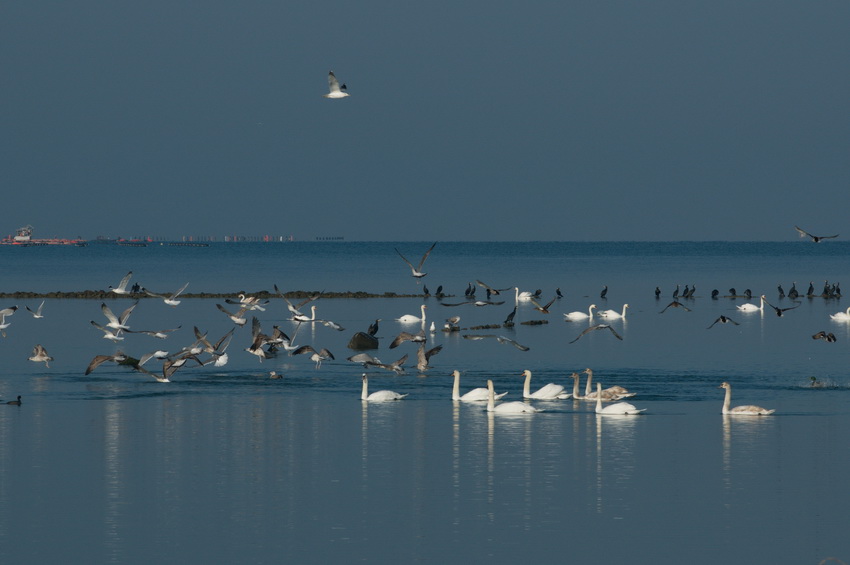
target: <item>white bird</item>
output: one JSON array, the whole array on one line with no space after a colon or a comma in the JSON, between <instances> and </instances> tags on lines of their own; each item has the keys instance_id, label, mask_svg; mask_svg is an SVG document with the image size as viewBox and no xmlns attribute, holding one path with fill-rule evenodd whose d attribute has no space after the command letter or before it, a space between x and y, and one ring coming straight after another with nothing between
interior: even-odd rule
<instances>
[{"instance_id":1,"label":"white bird","mask_svg":"<svg viewBox=\"0 0 850 565\"><path fill-rule=\"evenodd\" d=\"M50 356L42 345L38 344L34 348L31 356L27 359L34 362L44 362L46 367L49 368L49 362L53 360L53 357Z\"/></svg>"},{"instance_id":2,"label":"white bird","mask_svg":"<svg viewBox=\"0 0 850 565\"><path fill-rule=\"evenodd\" d=\"M629 306L628 304L623 304L622 312L618 312L614 310L610 310L598 311L597 314L600 317L610 319L617 319L626 317L626 311Z\"/></svg>"},{"instance_id":3,"label":"white bird","mask_svg":"<svg viewBox=\"0 0 850 565\"><path fill-rule=\"evenodd\" d=\"M38 307L35 312L27 306L26 307L27 310L32 314L34 318L39 319L43 318L42 312L43 308L45 302L43 300Z\"/></svg>"},{"instance_id":4,"label":"white bird","mask_svg":"<svg viewBox=\"0 0 850 565\"><path fill-rule=\"evenodd\" d=\"M526 291L520 292L518 287L514 287L515 291L515 303L517 303L521 300L525 301L529 301L534 296L534 292Z\"/></svg>"},{"instance_id":5,"label":"white bird","mask_svg":"<svg viewBox=\"0 0 850 565\"><path fill-rule=\"evenodd\" d=\"M525 370L521 373L525 378L523 390L523 398L530 399L546 400L565 399L570 398L571 394L565 392L565 386L549 383L545 385L533 393L530 392L530 384L532 374L530 370Z\"/></svg>"},{"instance_id":6,"label":"white bird","mask_svg":"<svg viewBox=\"0 0 850 565\"><path fill-rule=\"evenodd\" d=\"M147 294L153 297L162 298L165 304L170 306L175 307L180 304L181 300L176 300L177 296L181 294L187 287L189 283L184 284L179 290L169 295L165 295L159 294L154 293L145 288L142 290Z\"/></svg>"},{"instance_id":7,"label":"white bird","mask_svg":"<svg viewBox=\"0 0 850 565\"><path fill-rule=\"evenodd\" d=\"M516 414L535 413L541 411L526 402L517 401L507 402L495 405L495 395L494 386L492 380L488 380L488 398L487 411L502 414Z\"/></svg>"},{"instance_id":8,"label":"white bird","mask_svg":"<svg viewBox=\"0 0 850 565\"><path fill-rule=\"evenodd\" d=\"M760 306L754 306L756 305L751 303L747 303L740 305L735 306L739 311L744 312L748 312L763 311L765 300L765 295L760 295Z\"/></svg>"},{"instance_id":9,"label":"white bird","mask_svg":"<svg viewBox=\"0 0 850 565\"><path fill-rule=\"evenodd\" d=\"M334 71L330 71L328 75L329 93L322 95L326 98L335 99L342 98L350 96L347 92L342 92L347 89L345 84L340 85L333 72Z\"/></svg>"},{"instance_id":10,"label":"white bird","mask_svg":"<svg viewBox=\"0 0 850 565\"><path fill-rule=\"evenodd\" d=\"M420 308L421 313L421 317L416 316L408 314L401 316L395 320L403 324L411 324L420 323L424 326L426 322L426 312L427 306L423 304Z\"/></svg>"},{"instance_id":11,"label":"white bird","mask_svg":"<svg viewBox=\"0 0 850 565\"><path fill-rule=\"evenodd\" d=\"M0 333L4 338L8 336L7 335L5 331L11 324L11 322L6 323L8 322L5 321L6 315L4 314L0 314Z\"/></svg>"},{"instance_id":12,"label":"white bird","mask_svg":"<svg viewBox=\"0 0 850 565\"><path fill-rule=\"evenodd\" d=\"M602 390L601 383L597 382L597 402L595 412L602 415L636 415L646 410L644 409L639 409L627 402L617 402L603 407L601 394Z\"/></svg>"},{"instance_id":13,"label":"white bird","mask_svg":"<svg viewBox=\"0 0 850 565\"><path fill-rule=\"evenodd\" d=\"M588 309L588 312L586 313L580 311L576 311L568 313L564 313L565 321L578 321L594 317L593 316L593 311L596 307L596 304L591 304Z\"/></svg>"},{"instance_id":14,"label":"white bird","mask_svg":"<svg viewBox=\"0 0 850 565\"><path fill-rule=\"evenodd\" d=\"M462 395L460 395L460 373L457 369L452 372L454 379L452 398L453 401L472 402L488 401L489 396L489 392L488 388L481 387L473 389ZM505 392L494 395L494 398L497 400L502 398L509 393Z\"/></svg>"},{"instance_id":15,"label":"white bird","mask_svg":"<svg viewBox=\"0 0 850 565\"><path fill-rule=\"evenodd\" d=\"M113 293L121 295L126 295L131 293L126 288L130 279L132 276L132 271L129 271L120 282L117 287L112 287L110 284L109 288Z\"/></svg>"},{"instance_id":16,"label":"white bird","mask_svg":"<svg viewBox=\"0 0 850 565\"><path fill-rule=\"evenodd\" d=\"M128 330L129 328L127 321L138 303L138 301L129 307L118 317L117 317L105 303L102 303L101 310L108 320L107 327L117 330Z\"/></svg>"},{"instance_id":17,"label":"white bird","mask_svg":"<svg viewBox=\"0 0 850 565\"><path fill-rule=\"evenodd\" d=\"M850 307L844 312L839 312L830 315L830 318L835 321L850 321Z\"/></svg>"},{"instance_id":18,"label":"white bird","mask_svg":"<svg viewBox=\"0 0 850 565\"><path fill-rule=\"evenodd\" d=\"M89 321L93 326L101 330L104 334L104 338L110 340L114 342L124 340L124 337L121 336L122 330L109 328L103 326L94 321Z\"/></svg>"},{"instance_id":19,"label":"white bird","mask_svg":"<svg viewBox=\"0 0 850 565\"><path fill-rule=\"evenodd\" d=\"M294 314L290 320L300 322L316 322L316 311L317 307L313 304L311 307L311 316L307 316L303 314Z\"/></svg>"},{"instance_id":20,"label":"white bird","mask_svg":"<svg viewBox=\"0 0 850 565\"><path fill-rule=\"evenodd\" d=\"M728 382L724 382L718 387L726 389L724 402L722 409L722 414L727 415L769 415L774 413L776 409L766 409L759 406L751 405L743 405L730 408L731 400L731 386Z\"/></svg>"},{"instance_id":21,"label":"white bird","mask_svg":"<svg viewBox=\"0 0 850 565\"><path fill-rule=\"evenodd\" d=\"M250 296L241 293L236 296L240 299L235 301L226 297L225 302L229 304L237 304L241 306L249 306L249 310L254 310L265 311L264 305L269 303L269 299L264 301L258 297Z\"/></svg>"},{"instance_id":22,"label":"white bird","mask_svg":"<svg viewBox=\"0 0 850 565\"><path fill-rule=\"evenodd\" d=\"M411 268L412 276L418 279L423 277L427 275L427 273L423 272L422 268L425 261L437 243L435 242L425 253L419 263L418 266L414 267L411 262L404 257L395 247L395 249L398 254L405 262Z\"/></svg>"},{"instance_id":23,"label":"white bird","mask_svg":"<svg viewBox=\"0 0 850 565\"><path fill-rule=\"evenodd\" d=\"M382 390L374 392L370 394L368 392L368 379L366 373L363 373L362 378L362 385L361 400L369 402L380 402L400 400L409 395L405 394L400 394L396 392L388 390Z\"/></svg>"},{"instance_id":24,"label":"white bird","mask_svg":"<svg viewBox=\"0 0 850 565\"><path fill-rule=\"evenodd\" d=\"M177 328L161 330L124 330L128 333L140 333L144 334L160 339L166 339L170 333L178 330L183 326L178 326Z\"/></svg>"}]
</instances>

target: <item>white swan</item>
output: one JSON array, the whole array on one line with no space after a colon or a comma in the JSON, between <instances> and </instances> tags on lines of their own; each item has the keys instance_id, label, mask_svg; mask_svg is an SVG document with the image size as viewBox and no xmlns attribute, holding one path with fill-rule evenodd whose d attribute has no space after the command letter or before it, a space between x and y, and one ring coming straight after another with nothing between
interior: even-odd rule
<instances>
[{"instance_id":1,"label":"white swan","mask_svg":"<svg viewBox=\"0 0 850 565\"><path fill-rule=\"evenodd\" d=\"M606 310L597 312L597 316L604 318L611 319L626 318L626 309L629 308L629 304L624 304L621 313L614 310Z\"/></svg>"},{"instance_id":2,"label":"white swan","mask_svg":"<svg viewBox=\"0 0 850 565\"><path fill-rule=\"evenodd\" d=\"M546 400L565 399L570 398L570 393L565 393L565 386L549 383L533 393L530 392L531 370L524 370L522 374L525 378L523 393L523 398L530 399Z\"/></svg>"},{"instance_id":3,"label":"white swan","mask_svg":"<svg viewBox=\"0 0 850 565\"><path fill-rule=\"evenodd\" d=\"M421 313L421 317L417 317L413 315L407 314L400 317L395 320L403 324L412 324L420 322L424 325L426 320L426 315L425 311L427 308L427 306L423 304L420 309Z\"/></svg>"},{"instance_id":4,"label":"white swan","mask_svg":"<svg viewBox=\"0 0 850 565\"><path fill-rule=\"evenodd\" d=\"M646 410L644 409L639 409L627 402L617 402L603 407L601 397L602 390L601 383L597 382L597 402L595 412L602 415L636 415Z\"/></svg>"},{"instance_id":5,"label":"white swan","mask_svg":"<svg viewBox=\"0 0 850 565\"><path fill-rule=\"evenodd\" d=\"M835 321L850 321L850 306L845 312L839 312L830 315L830 318Z\"/></svg>"},{"instance_id":6,"label":"white swan","mask_svg":"<svg viewBox=\"0 0 850 565\"><path fill-rule=\"evenodd\" d=\"M596 304L591 304L586 313L580 311L576 311L568 313L564 313L565 320L572 321L577 321L592 318L593 316L593 309L596 308Z\"/></svg>"},{"instance_id":7,"label":"white swan","mask_svg":"<svg viewBox=\"0 0 850 565\"><path fill-rule=\"evenodd\" d=\"M728 382L724 382L718 387L726 389L725 397L722 409L722 414L727 415L769 415L774 413L776 409L767 409L753 405L743 405L730 408L731 400L731 386Z\"/></svg>"},{"instance_id":8,"label":"white swan","mask_svg":"<svg viewBox=\"0 0 850 565\"><path fill-rule=\"evenodd\" d=\"M533 413L541 411L528 404L520 401L505 402L498 405L495 404L495 397L494 386L492 380L488 380L488 398L487 411L504 414L514 414Z\"/></svg>"},{"instance_id":9,"label":"white swan","mask_svg":"<svg viewBox=\"0 0 850 565\"><path fill-rule=\"evenodd\" d=\"M311 316L307 316L303 314L294 314L290 320L300 322L312 322L316 321L316 306L312 304L311 309ZM250 308L249 306L245 306L239 311L242 312Z\"/></svg>"},{"instance_id":10,"label":"white swan","mask_svg":"<svg viewBox=\"0 0 850 565\"><path fill-rule=\"evenodd\" d=\"M747 303L740 305L735 306L739 311L744 312L748 312L763 311L765 300L765 296L761 294L760 299L760 306L754 306L756 305L751 303Z\"/></svg>"},{"instance_id":11,"label":"white swan","mask_svg":"<svg viewBox=\"0 0 850 565\"><path fill-rule=\"evenodd\" d=\"M515 287L515 303L517 303L521 300L526 301L530 300L534 295L534 293L527 291L520 292L518 287Z\"/></svg>"},{"instance_id":12,"label":"white swan","mask_svg":"<svg viewBox=\"0 0 850 565\"><path fill-rule=\"evenodd\" d=\"M400 394L393 391L385 390L377 391L370 394L368 392L368 379L365 373L362 376L362 385L361 400L371 402L381 402L399 400L405 398L408 394Z\"/></svg>"},{"instance_id":13,"label":"white swan","mask_svg":"<svg viewBox=\"0 0 850 565\"><path fill-rule=\"evenodd\" d=\"M619 400L630 397L637 395L635 393L629 392L628 389L618 385L614 385L602 391L602 401ZM582 371L588 375L585 391L585 396L581 398L589 400L595 400L597 396L596 392L592 391L592 384L593 372L589 367Z\"/></svg>"},{"instance_id":14,"label":"white swan","mask_svg":"<svg viewBox=\"0 0 850 565\"><path fill-rule=\"evenodd\" d=\"M460 372L454 369L453 374L454 380L452 398L453 401L471 402L488 401L489 393L487 388L481 387L473 389L461 396L460 393ZM503 397L509 393L505 392L494 395L496 400L503 398Z\"/></svg>"}]
</instances>

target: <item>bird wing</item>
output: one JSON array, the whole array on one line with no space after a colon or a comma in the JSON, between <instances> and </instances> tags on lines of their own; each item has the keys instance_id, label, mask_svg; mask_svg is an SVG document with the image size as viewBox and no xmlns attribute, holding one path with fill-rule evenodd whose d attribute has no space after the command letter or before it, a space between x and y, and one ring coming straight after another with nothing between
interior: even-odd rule
<instances>
[{"instance_id":1,"label":"bird wing","mask_svg":"<svg viewBox=\"0 0 850 565\"><path fill-rule=\"evenodd\" d=\"M188 282L184 285L178 290L172 294L171 294L169 298L172 299L176 298L179 295L187 288L189 283Z\"/></svg>"},{"instance_id":2,"label":"bird wing","mask_svg":"<svg viewBox=\"0 0 850 565\"><path fill-rule=\"evenodd\" d=\"M437 243L435 241L430 248L426 251L421 260L417 269L417 270L421 270L422 267L425 261Z\"/></svg>"},{"instance_id":3,"label":"bird wing","mask_svg":"<svg viewBox=\"0 0 850 565\"><path fill-rule=\"evenodd\" d=\"M332 93L336 92L340 92L340 86L338 81L331 70L328 75L328 79L329 91Z\"/></svg>"},{"instance_id":4,"label":"bird wing","mask_svg":"<svg viewBox=\"0 0 850 565\"><path fill-rule=\"evenodd\" d=\"M102 303L101 310L108 320L112 323L118 324L119 320L111 310L105 303Z\"/></svg>"},{"instance_id":5,"label":"bird wing","mask_svg":"<svg viewBox=\"0 0 850 565\"><path fill-rule=\"evenodd\" d=\"M799 233L800 237L811 237L813 238L812 234L810 234L804 230L795 225L795 230Z\"/></svg>"},{"instance_id":6,"label":"bird wing","mask_svg":"<svg viewBox=\"0 0 850 565\"><path fill-rule=\"evenodd\" d=\"M497 336L497 340L501 343L508 343L512 345L518 349L522 351L528 351L530 348L519 343L511 339L504 336Z\"/></svg>"}]
</instances>

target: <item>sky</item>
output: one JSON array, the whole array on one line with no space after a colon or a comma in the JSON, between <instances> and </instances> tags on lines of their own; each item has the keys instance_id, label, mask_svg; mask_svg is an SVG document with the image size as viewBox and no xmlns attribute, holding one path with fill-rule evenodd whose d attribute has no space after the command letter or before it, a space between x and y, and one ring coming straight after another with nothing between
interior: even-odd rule
<instances>
[{"instance_id":1,"label":"sky","mask_svg":"<svg viewBox=\"0 0 850 565\"><path fill-rule=\"evenodd\" d=\"M819 235L847 233L850 173L850 1L700 0L521 2L427 2L117 1L7 2L0 11L0 180L4 213L0 235L30 223L39 237L289 235L305 241L321 237L384 241L671 240L791 241L797 238L794 224ZM324 99L329 69L348 86L349 98Z\"/></svg>"}]
</instances>

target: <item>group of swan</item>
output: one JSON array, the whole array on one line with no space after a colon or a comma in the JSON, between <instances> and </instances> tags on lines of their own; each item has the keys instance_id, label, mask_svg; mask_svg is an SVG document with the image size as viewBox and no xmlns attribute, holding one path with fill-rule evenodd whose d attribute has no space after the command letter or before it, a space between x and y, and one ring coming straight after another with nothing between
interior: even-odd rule
<instances>
[{"instance_id":1,"label":"group of swan","mask_svg":"<svg viewBox=\"0 0 850 565\"><path fill-rule=\"evenodd\" d=\"M616 385L607 388L600 393L592 390L592 385L593 371L589 368L582 371L588 375L584 396L579 394L579 382L580 376L577 372L571 375L574 380L572 397L579 400L588 400L590 401L600 399L603 401L615 401L634 396L637 393L632 393L622 386Z\"/></svg>"}]
</instances>

